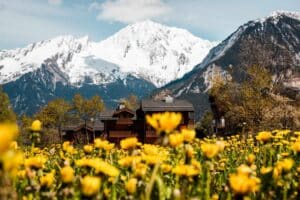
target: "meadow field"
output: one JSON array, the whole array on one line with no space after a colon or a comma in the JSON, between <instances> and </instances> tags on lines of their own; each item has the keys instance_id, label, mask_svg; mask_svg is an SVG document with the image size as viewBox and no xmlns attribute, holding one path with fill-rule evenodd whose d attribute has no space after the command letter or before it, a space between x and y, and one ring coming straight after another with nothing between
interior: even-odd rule
<instances>
[{"instance_id":1,"label":"meadow field","mask_svg":"<svg viewBox=\"0 0 300 200\"><path fill-rule=\"evenodd\" d=\"M17 125L5 123L0 125L1 186L0 191L1 199L20 199L24 200L39 199L140 199L144 200L157 199L191 199L195 200L208 199L281 199L285 200L299 199L300 161L300 131L282 130L265 131L247 135L236 135L225 137L212 136L201 139L197 138L194 130L185 129L181 130L176 129L181 119L181 115L174 113L164 113L147 116L147 122L154 128L161 137L157 144L142 144L135 138L128 138L121 141L119 145L100 139L96 139L93 144L88 144L81 147L77 147L66 140L63 144L56 144L46 147L39 147L33 141L32 146L19 146L15 140L19 134ZM34 121L31 128L33 134L38 134L42 127L40 121Z\"/></svg>"}]
</instances>

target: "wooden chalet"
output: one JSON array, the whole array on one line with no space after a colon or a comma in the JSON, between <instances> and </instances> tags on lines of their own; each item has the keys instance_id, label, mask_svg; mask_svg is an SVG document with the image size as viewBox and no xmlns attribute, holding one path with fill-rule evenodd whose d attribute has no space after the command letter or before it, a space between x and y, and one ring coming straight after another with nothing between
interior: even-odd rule
<instances>
[{"instance_id":1,"label":"wooden chalet","mask_svg":"<svg viewBox=\"0 0 300 200\"><path fill-rule=\"evenodd\" d=\"M151 115L154 113L162 113L167 111L170 112L174 112L181 113L182 115L182 119L181 123L178 128L178 129L187 128L194 128L195 121L194 120L194 108L192 104L185 100L178 100L174 99L171 97L166 97L166 99L164 100L157 101L149 99L142 100L141 103L140 109L137 110L139 125L142 134L141 136L141 140L145 143L152 143L156 141L157 139L157 135L155 131L151 126L147 124L146 119L146 115Z\"/></svg>"},{"instance_id":2,"label":"wooden chalet","mask_svg":"<svg viewBox=\"0 0 300 200\"><path fill-rule=\"evenodd\" d=\"M136 128L137 123L136 122L136 112L127 108L123 105L119 105L119 107L115 110L109 110L103 111L100 115L100 119L104 125L104 129L103 133L104 137L110 141L111 142L119 143L119 141L125 138L130 137L138 137L138 132Z\"/></svg>"},{"instance_id":3,"label":"wooden chalet","mask_svg":"<svg viewBox=\"0 0 300 200\"><path fill-rule=\"evenodd\" d=\"M64 141L70 141L74 143L81 144L92 143L96 137L97 138L102 137L104 126L102 122L98 121L94 123L89 123L85 124L84 122L78 122L71 125L64 126L62 129L62 136Z\"/></svg>"},{"instance_id":4,"label":"wooden chalet","mask_svg":"<svg viewBox=\"0 0 300 200\"><path fill-rule=\"evenodd\" d=\"M105 110L101 112L98 121L97 126L90 126L92 125L85 126L85 124L80 124L77 126L64 127L64 139L73 141L77 143L81 138L84 142L84 143L93 141L94 137L102 137L112 142L119 143L120 140L130 137L137 137L142 143L154 143L158 137L155 131L146 121L146 115L152 115L153 113L172 112L177 112L181 113L183 118L179 127L179 129L184 128L194 128L194 108L192 104L185 100L177 100L167 96L164 100L158 100L146 99L141 101L140 106L137 110L131 110L127 108L121 103L116 110ZM89 135L87 140L87 135Z\"/></svg>"}]
</instances>

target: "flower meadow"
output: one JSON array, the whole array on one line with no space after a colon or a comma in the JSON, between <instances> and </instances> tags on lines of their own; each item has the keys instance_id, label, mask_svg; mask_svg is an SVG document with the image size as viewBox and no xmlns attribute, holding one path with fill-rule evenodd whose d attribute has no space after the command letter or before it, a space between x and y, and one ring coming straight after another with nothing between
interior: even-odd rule
<instances>
[{"instance_id":1,"label":"flower meadow","mask_svg":"<svg viewBox=\"0 0 300 200\"><path fill-rule=\"evenodd\" d=\"M20 147L15 140L18 134L18 126L10 123L0 123L0 132L1 186L0 191L1 199L108 199L140 199L144 200L157 199L191 199L195 200L208 199L248 199L299 199L300 185L300 131L282 130L266 131L245 137L240 135L221 137L214 136L198 139L194 130L186 129L176 130L181 120L181 115L176 113L161 113L146 117L148 122L160 136L158 144L142 144L135 138L126 138L117 145L101 139L95 139L94 143L76 147L66 140L63 144L55 144L42 148L37 147L34 142L29 146ZM31 128L34 135L38 135L42 127L38 120L33 123Z\"/></svg>"}]
</instances>

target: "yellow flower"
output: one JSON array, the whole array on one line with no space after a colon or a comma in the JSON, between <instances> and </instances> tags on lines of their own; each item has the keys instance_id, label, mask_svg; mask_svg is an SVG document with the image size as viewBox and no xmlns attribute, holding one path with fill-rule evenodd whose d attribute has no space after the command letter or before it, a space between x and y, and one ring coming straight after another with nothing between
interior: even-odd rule
<instances>
[{"instance_id":1,"label":"yellow flower","mask_svg":"<svg viewBox=\"0 0 300 200\"><path fill-rule=\"evenodd\" d=\"M247 158L247 161L250 166L253 162L254 162L256 157L255 156L254 154L249 154Z\"/></svg>"},{"instance_id":2,"label":"yellow flower","mask_svg":"<svg viewBox=\"0 0 300 200\"><path fill-rule=\"evenodd\" d=\"M138 144L138 139L135 137L131 137L133 138L128 138L121 140L120 145L122 149L130 149L135 148Z\"/></svg>"},{"instance_id":3,"label":"yellow flower","mask_svg":"<svg viewBox=\"0 0 300 200\"><path fill-rule=\"evenodd\" d=\"M226 146L226 143L223 141L217 141L216 144L219 148L219 152L223 152Z\"/></svg>"},{"instance_id":4,"label":"yellow flower","mask_svg":"<svg viewBox=\"0 0 300 200\"><path fill-rule=\"evenodd\" d=\"M293 160L289 158L288 159L284 159L284 160L278 162L277 166L281 167L283 170L287 172L290 171L294 164L294 160Z\"/></svg>"},{"instance_id":5,"label":"yellow flower","mask_svg":"<svg viewBox=\"0 0 300 200\"><path fill-rule=\"evenodd\" d=\"M25 167L34 168L42 168L44 167L44 163L48 160L45 157L41 156L35 156L37 157L33 157L25 159L25 164L24 162Z\"/></svg>"},{"instance_id":6,"label":"yellow flower","mask_svg":"<svg viewBox=\"0 0 300 200\"><path fill-rule=\"evenodd\" d=\"M114 148L115 144L114 146L114 143L110 143L106 140L102 140L98 138L96 140L95 138L94 144L95 148L107 150L105 151L108 151Z\"/></svg>"},{"instance_id":7,"label":"yellow flower","mask_svg":"<svg viewBox=\"0 0 300 200\"><path fill-rule=\"evenodd\" d=\"M292 146L292 148L295 152L300 153L300 141L296 141Z\"/></svg>"},{"instance_id":8,"label":"yellow flower","mask_svg":"<svg viewBox=\"0 0 300 200\"><path fill-rule=\"evenodd\" d=\"M67 183L71 183L73 181L74 177L74 172L73 168L69 166L66 166L62 168L60 172L61 174L62 182Z\"/></svg>"},{"instance_id":9,"label":"yellow flower","mask_svg":"<svg viewBox=\"0 0 300 200\"><path fill-rule=\"evenodd\" d=\"M82 167L87 166L95 169L96 173L100 173L100 172L106 175L113 177L115 177L119 175L119 170L115 167L111 165L110 164L105 162L98 158L91 159L83 158L79 160L78 160L75 162L77 166Z\"/></svg>"},{"instance_id":10,"label":"yellow flower","mask_svg":"<svg viewBox=\"0 0 300 200\"><path fill-rule=\"evenodd\" d=\"M263 132L259 132L256 137L257 140L262 142L266 142L270 140L270 138L271 140L273 136L271 132L265 131L261 131Z\"/></svg>"},{"instance_id":11,"label":"yellow flower","mask_svg":"<svg viewBox=\"0 0 300 200\"><path fill-rule=\"evenodd\" d=\"M262 167L260 171L261 174L266 174L270 173L273 169L272 167Z\"/></svg>"},{"instance_id":12,"label":"yellow flower","mask_svg":"<svg viewBox=\"0 0 300 200\"><path fill-rule=\"evenodd\" d=\"M184 141L186 142L190 142L195 138L196 134L195 130L193 129L184 129L182 130L181 131L182 135L183 133Z\"/></svg>"},{"instance_id":13,"label":"yellow flower","mask_svg":"<svg viewBox=\"0 0 300 200\"><path fill-rule=\"evenodd\" d=\"M229 182L230 186L234 192L234 193L238 194L242 194L242 195L258 191L259 189L260 180L258 178L254 177L248 177L247 175L241 174L230 174L229 177Z\"/></svg>"},{"instance_id":14,"label":"yellow flower","mask_svg":"<svg viewBox=\"0 0 300 200\"><path fill-rule=\"evenodd\" d=\"M153 127L158 132L165 131L167 134L176 129L180 123L182 119L182 117L180 113L166 112L164 113L156 113L151 116L146 116L147 123Z\"/></svg>"},{"instance_id":15,"label":"yellow flower","mask_svg":"<svg viewBox=\"0 0 300 200\"><path fill-rule=\"evenodd\" d=\"M13 141L10 143L10 147L9 148L13 150L17 150L18 148L18 143L16 141Z\"/></svg>"},{"instance_id":16,"label":"yellow flower","mask_svg":"<svg viewBox=\"0 0 300 200\"><path fill-rule=\"evenodd\" d=\"M178 165L174 167L172 171L174 173L177 175L182 176L188 176L186 177L192 176L196 176L200 174L200 170L194 166L192 165Z\"/></svg>"},{"instance_id":17,"label":"yellow flower","mask_svg":"<svg viewBox=\"0 0 300 200\"><path fill-rule=\"evenodd\" d=\"M32 122L31 126L31 130L34 131L38 132L41 131L42 127L42 125L41 121L37 120L36 120Z\"/></svg>"},{"instance_id":18,"label":"yellow flower","mask_svg":"<svg viewBox=\"0 0 300 200\"><path fill-rule=\"evenodd\" d=\"M170 134L169 137L169 142L170 146L175 147L179 146L183 143L184 139L184 138L183 134L177 133L172 133L174 134Z\"/></svg>"},{"instance_id":19,"label":"yellow flower","mask_svg":"<svg viewBox=\"0 0 300 200\"><path fill-rule=\"evenodd\" d=\"M133 194L136 192L137 186L137 180L136 178L133 178L129 179L125 186L126 189L128 193Z\"/></svg>"},{"instance_id":20,"label":"yellow flower","mask_svg":"<svg viewBox=\"0 0 300 200\"><path fill-rule=\"evenodd\" d=\"M141 162L142 158L139 156L129 156L127 157L121 158L118 162L118 164L122 166L123 167L128 167L134 164L136 164L140 162Z\"/></svg>"},{"instance_id":21,"label":"yellow flower","mask_svg":"<svg viewBox=\"0 0 300 200\"><path fill-rule=\"evenodd\" d=\"M165 157L158 155L142 155L142 160L144 160L147 164L152 165L154 165L161 162L165 160Z\"/></svg>"},{"instance_id":22,"label":"yellow flower","mask_svg":"<svg viewBox=\"0 0 300 200\"><path fill-rule=\"evenodd\" d=\"M12 150L8 151L2 156L2 161L3 169L7 172L13 177L17 175L19 166L24 163L23 153L21 152L16 152Z\"/></svg>"},{"instance_id":23,"label":"yellow flower","mask_svg":"<svg viewBox=\"0 0 300 200\"><path fill-rule=\"evenodd\" d=\"M84 147L83 148L85 153L91 153L93 150L93 146L91 145L84 145Z\"/></svg>"},{"instance_id":24,"label":"yellow flower","mask_svg":"<svg viewBox=\"0 0 300 200\"><path fill-rule=\"evenodd\" d=\"M101 184L101 179L98 177L89 176L85 176L81 181L81 186L82 192L84 195L89 197L92 196L96 195L99 192Z\"/></svg>"},{"instance_id":25,"label":"yellow flower","mask_svg":"<svg viewBox=\"0 0 300 200\"><path fill-rule=\"evenodd\" d=\"M160 149L156 146L154 145L148 144L144 144L143 147L143 152L146 154L151 155L155 155L159 154Z\"/></svg>"},{"instance_id":26,"label":"yellow flower","mask_svg":"<svg viewBox=\"0 0 300 200\"><path fill-rule=\"evenodd\" d=\"M240 175L248 175L246 176L250 175L252 171L251 168L246 165L243 164L241 165L237 168L237 173Z\"/></svg>"},{"instance_id":27,"label":"yellow flower","mask_svg":"<svg viewBox=\"0 0 300 200\"><path fill-rule=\"evenodd\" d=\"M139 177L143 177L145 176L147 172L147 168L148 168L146 164L142 163L137 163L133 168L133 169L135 176Z\"/></svg>"},{"instance_id":28,"label":"yellow flower","mask_svg":"<svg viewBox=\"0 0 300 200\"><path fill-rule=\"evenodd\" d=\"M1 123L0 126L0 154L1 154L8 150L10 146L11 143L17 135L18 133L18 128L16 124L12 123Z\"/></svg>"},{"instance_id":29,"label":"yellow flower","mask_svg":"<svg viewBox=\"0 0 300 200\"><path fill-rule=\"evenodd\" d=\"M164 173L168 173L172 170L172 166L168 164L163 164L160 166L162 170Z\"/></svg>"},{"instance_id":30,"label":"yellow flower","mask_svg":"<svg viewBox=\"0 0 300 200\"><path fill-rule=\"evenodd\" d=\"M186 147L186 154L188 158L192 158L194 153L194 150L192 146L190 145Z\"/></svg>"},{"instance_id":31,"label":"yellow flower","mask_svg":"<svg viewBox=\"0 0 300 200\"><path fill-rule=\"evenodd\" d=\"M40 182L41 186L46 186L44 187L50 188L53 184L55 180L54 176L55 172L56 171L51 171L53 172L48 173L45 175L41 177L40 178Z\"/></svg>"},{"instance_id":32,"label":"yellow flower","mask_svg":"<svg viewBox=\"0 0 300 200\"><path fill-rule=\"evenodd\" d=\"M207 158L212 158L216 156L219 152L219 146L215 144L205 143L204 143L201 145L201 149L204 154Z\"/></svg>"},{"instance_id":33,"label":"yellow flower","mask_svg":"<svg viewBox=\"0 0 300 200\"><path fill-rule=\"evenodd\" d=\"M17 172L17 177L21 179L24 179L26 176L26 171L25 170L21 170Z\"/></svg>"},{"instance_id":34,"label":"yellow flower","mask_svg":"<svg viewBox=\"0 0 300 200\"><path fill-rule=\"evenodd\" d=\"M62 149L65 151L67 151L67 148L71 145L70 141L65 141L62 145Z\"/></svg>"}]
</instances>

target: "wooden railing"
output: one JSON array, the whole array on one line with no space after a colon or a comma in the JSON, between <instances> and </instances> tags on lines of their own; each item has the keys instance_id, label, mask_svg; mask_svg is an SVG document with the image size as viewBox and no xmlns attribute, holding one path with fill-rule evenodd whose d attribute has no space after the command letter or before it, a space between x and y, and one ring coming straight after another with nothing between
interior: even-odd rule
<instances>
[{"instance_id":1,"label":"wooden railing","mask_svg":"<svg viewBox=\"0 0 300 200\"><path fill-rule=\"evenodd\" d=\"M130 131L110 131L108 135L108 137L123 137L121 138L126 137L133 137L137 136L137 134Z\"/></svg>"}]
</instances>

